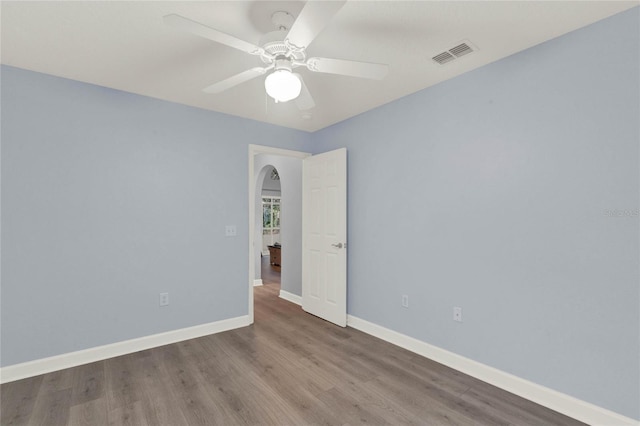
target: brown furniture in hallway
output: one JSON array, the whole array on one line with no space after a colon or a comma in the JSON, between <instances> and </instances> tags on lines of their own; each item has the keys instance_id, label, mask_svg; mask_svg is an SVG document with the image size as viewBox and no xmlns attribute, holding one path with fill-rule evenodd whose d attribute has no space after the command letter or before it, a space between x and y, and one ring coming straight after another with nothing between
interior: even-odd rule
<instances>
[{"instance_id":1,"label":"brown furniture in hallway","mask_svg":"<svg viewBox=\"0 0 640 426\"><path fill-rule=\"evenodd\" d=\"M275 245L273 246L268 246L268 247L270 254L270 262L271 268L275 270L280 271L281 267L281 246L279 245Z\"/></svg>"}]
</instances>

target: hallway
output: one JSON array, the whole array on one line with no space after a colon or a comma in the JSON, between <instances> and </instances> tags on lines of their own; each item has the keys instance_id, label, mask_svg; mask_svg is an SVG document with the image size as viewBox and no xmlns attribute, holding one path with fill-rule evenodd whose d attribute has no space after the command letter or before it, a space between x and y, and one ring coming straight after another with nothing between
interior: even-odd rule
<instances>
[{"instance_id":1,"label":"hallway","mask_svg":"<svg viewBox=\"0 0 640 426\"><path fill-rule=\"evenodd\" d=\"M263 285L277 286L277 290L280 291L281 277L281 271L277 271L272 268L269 263L270 257L268 256L262 256L261 261L261 274Z\"/></svg>"}]
</instances>

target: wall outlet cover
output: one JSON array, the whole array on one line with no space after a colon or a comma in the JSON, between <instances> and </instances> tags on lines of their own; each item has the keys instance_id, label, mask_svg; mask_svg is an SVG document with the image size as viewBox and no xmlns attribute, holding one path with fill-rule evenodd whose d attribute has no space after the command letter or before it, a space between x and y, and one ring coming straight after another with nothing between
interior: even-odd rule
<instances>
[{"instance_id":1,"label":"wall outlet cover","mask_svg":"<svg viewBox=\"0 0 640 426\"><path fill-rule=\"evenodd\" d=\"M408 308L409 306L409 296L407 295L402 295L402 297L401 302L403 307Z\"/></svg>"},{"instance_id":2,"label":"wall outlet cover","mask_svg":"<svg viewBox=\"0 0 640 426\"><path fill-rule=\"evenodd\" d=\"M159 296L159 305L161 306L165 306L169 305L169 293L160 293Z\"/></svg>"},{"instance_id":3,"label":"wall outlet cover","mask_svg":"<svg viewBox=\"0 0 640 426\"><path fill-rule=\"evenodd\" d=\"M462 322L462 308L460 307L454 307L453 310L453 320L458 322Z\"/></svg>"}]
</instances>

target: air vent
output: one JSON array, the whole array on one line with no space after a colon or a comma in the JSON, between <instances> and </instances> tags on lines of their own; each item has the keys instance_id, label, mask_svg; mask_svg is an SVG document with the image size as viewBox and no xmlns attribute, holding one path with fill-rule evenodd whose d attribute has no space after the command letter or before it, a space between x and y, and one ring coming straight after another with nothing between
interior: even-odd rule
<instances>
[{"instance_id":1,"label":"air vent","mask_svg":"<svg viewBox=\"0 0 640 426\"><path fill-rule=\"evenodd\" d=\"M465 43L463 43L449 50L450 53L457 57L460 57L469 53L473 53L473 49L470 46Z\"/></svg>"},{"instance_id":2,"label":"air vent","mask_svg":"<svg viewBox=\"0 0 640 426\"><path fill-rule=\"evenodd\" d=\"M444 53L439 54L432 58L432 59L440 64L444 64L457 58L448 52L442 52Z\"/></svg>"},{"instance_id":3,"label":"air vent","mask_svg":"<svg viewBox=\"0 0 640 426\"><path fill-rule=\"evenodd\" d=\"M468 54L473 52L477 50L471 43L467 42L463 42L451 48L444 52L438 54L432 58L436 62L442 65L443 64L450 62L460 57Z\"/></svg>"}]
</instances>

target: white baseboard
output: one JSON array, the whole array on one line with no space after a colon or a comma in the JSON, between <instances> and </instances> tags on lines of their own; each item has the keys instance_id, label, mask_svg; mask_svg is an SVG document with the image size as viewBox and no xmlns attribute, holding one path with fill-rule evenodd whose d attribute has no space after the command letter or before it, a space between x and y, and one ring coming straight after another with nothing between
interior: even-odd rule
<instances>
[{"instance_id":1,"label":"white baseboard","mask_svg":"<svg viewBox=\"0 0 640 426\"><path fill-rule=\"evenodd\" d=\"M262 286L263 284L263 283L262 279L254 279L253 284L254 288L256 286Z\"/></svg>"},{"instance_id":2,"label":"white baseboard","mask_svg":"<svg viewBox=\"0 0 640 426\"><path fill-rule=\"evenodd\" d=\"M140 351L181 341L226 331L247 326L251 323L248 315L228 319L181 329L129 340L50 357L4 367L0 369L0 383L6 383L55 371Z\"/></svg>"},{"instance_id":3,"label":"white baseboard","mask_svg":"<svg viewBox=\"0 0 640 426\"><path fill-rule=\"evenodd\" d=\"M639 426L640 422L595 405L491 367L386 328L348 314L347 325L354 328L457 370L512 393L573 418L594 426Z\"/></svg>"},{"instance_id":4,"label":"white baseboard","mask_svg":"<svg viewBox=\"0 0 640 426\"><path fill-rule=\"evenodd\" d=\"M302 298L299 296L288 292L283 290L280 290L279 297L288 301L296 304L301 306L302 304Z\"/></svg>"}]
</instances>

